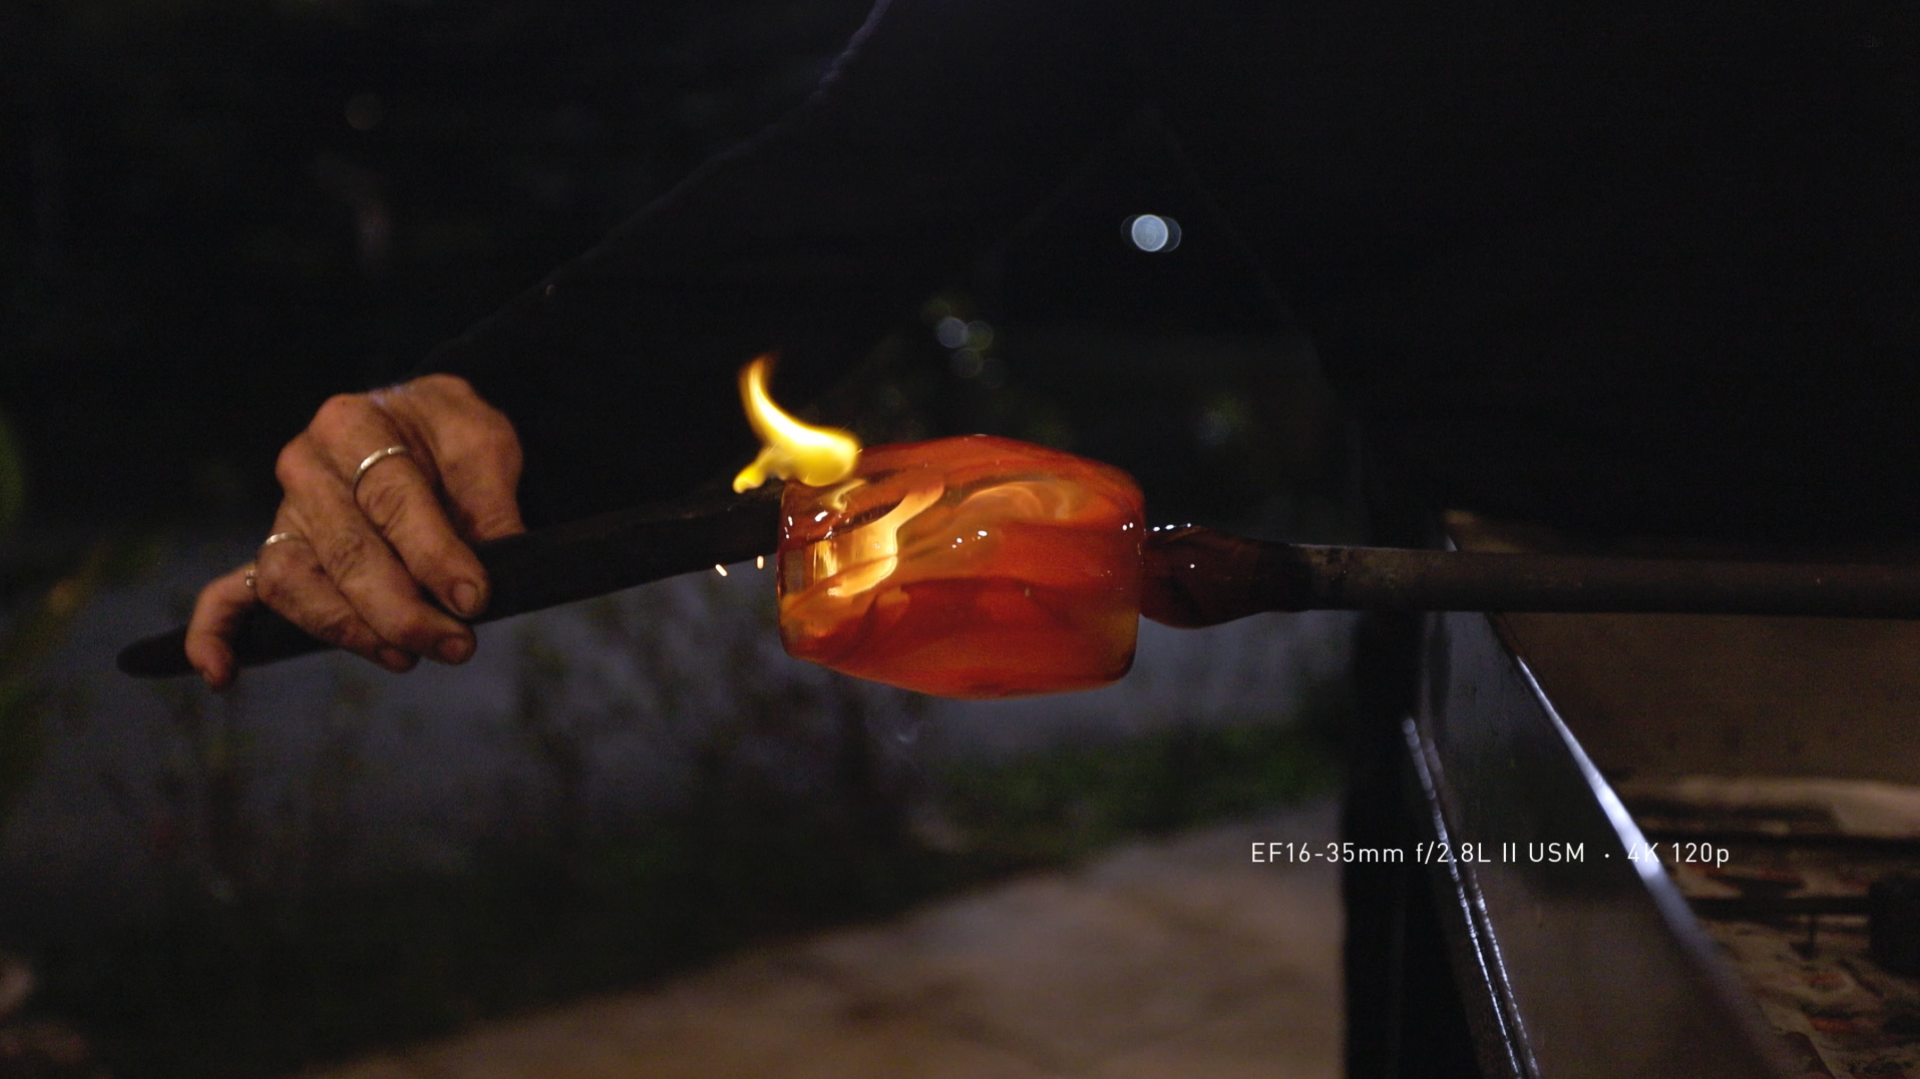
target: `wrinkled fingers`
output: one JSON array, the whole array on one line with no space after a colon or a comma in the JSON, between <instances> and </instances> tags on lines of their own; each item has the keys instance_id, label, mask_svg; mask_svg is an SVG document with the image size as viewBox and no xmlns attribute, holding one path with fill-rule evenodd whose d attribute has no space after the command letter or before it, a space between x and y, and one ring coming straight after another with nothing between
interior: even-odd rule
<instances>
[{"instance_id":1,"label":"wrinkled fingers","mask_svg":"<svg viewBox=\"0 0 1920 1079\"><path fill-rule=\"evenodd\" d=\"M285 541L263 546L256 561L254 590L260 600L314 637L359 655L397 674L413 668L418 656L391 643L374 629L335 584L303 530L303 526L283 510L275 535L287 537Z\"/></svg>"},{"instance_id":2,"label":"wrinkled fingers","mask_svg":"<svg viewBox=\"0 0 1920 1079\"><path fill-rule=\"evenodd\" d=\"M369 399L416 435L430 455L438 492L460 536L485 541L524 531L515 496L523 462L517 435L507 417L481 399L465 381L448 375L429 375L369 395Z\"/></svg>"},{"instance_id":3,"label":"wrinkled fingers","mask_svg":"<svg viewBox=\"0 0 1920 1079\"><path fill-rule=\"evenodd\" d=\"M445 662L462 662L473 653L473 634L463 623L424 601L420 583L354 497L353 470L375 450L399 443L397 432L369 425L371 450L339 452L321 444L315 432L322 426L317 419L314 428L298 437L282 451L276 469L289 506L283 517L304 536L316 567L308 574L326 580L351 609L381 640L407 654L432 656ZM262 594L271 605L312 632L316 630L281 603L296 604L300 616L321 619L318 582L291 575L283 582L275 571L272 591ZM362 478L363 484L384 472L417 485L432 499L419 468L402 455L376 462ZM408 503L389 498L389 524L411 535L428 526L426 510L391 509ZM433 513L448 536L452 533L436 508ZM338 611L325 610L339 631Z\"/></svg>"},{"instance_id":4,"label":"wrinkled fingers","mask_svg":"<svg viewBox=\"0 0 1920 1079\"><path fill-rule=\"evenodd\" d=\"M446 608L468 618L478 615L485 603L486 576L476 557L459 536L440 498L440 466L430 437L415 437L379 402L379 395L350 395L331 398L317 414L308 432L313 448L325 456L333 471L343 479L352 501L401 560L411 575Z\"/></svg>"}]
</instances>

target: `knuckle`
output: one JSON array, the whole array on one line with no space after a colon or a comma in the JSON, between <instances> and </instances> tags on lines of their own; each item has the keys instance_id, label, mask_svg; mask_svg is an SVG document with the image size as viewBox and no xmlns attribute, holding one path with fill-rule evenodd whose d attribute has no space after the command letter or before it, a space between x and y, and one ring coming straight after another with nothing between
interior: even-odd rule
<instances>
[{"instance_id":1,"label":"knuckle","mask_svg":"<svg viewBox=\"0 0 1920 1079\"><path fill-rule=\"evenodd\" d=\"M490 539L508 535L522 527L515 511L510 507L498 507L478 514L472 524L477 535Z\"/></svg>"},{"instance_id":2,"label":"knuckle","mask_svg":"<svg viewBox=\"0 0 1920 1079\"><path fill-rule=\"evenodd\" d=\"M470 554L465 546L442 535L436 535L419 543L414 553L417 558L419 576L440 583L447 583L447 579L458 574L470 562L478 562ZM409 558L409 566L413 565L413 560Z\"/></svg>"},{"instance_id":3,"label":"knuckle","mask_svg":"<svg viewBox=\"0 0 1920 1079\"><path fill-rule=\"evenodd\" d=\"M333 581L326 569L317 559L308 560L302 567L304 572L299 575L313 586L328 589L334 589Z\"/></svg>"},{"instance_id":4,"label":"knuckle","mask_svg":"<svg viewBox=\"0 0 1920 1079\"><path fill-rule=\"evenodd\" d=\"M350 610L338 609L319 615L313 619L313 624L307 627L309 631L334 644L349 647L366 644L358 616Z\"/></svg>"},{"instance_id":5,"label":"knuckle","mask_svg":"<svg viewBox=\"0 0 1920 1079\"><path fill-rule=\"evenodd\" d=\"M289 587L290 582L288 576L265 565L259 565L256 574L254 593L263 602L277 610L286 605L292 596L292 591Z\"/></svg>"},{"instance_id":6,"label":"knuckle","mask_svg":"<svg viewBox=\"0 0 1920 1079\"><path fill-rule=\"evenodd\" d=\"M478 513L505 513L512 502L522 471L522 455L517 441L509 439L503 442L487 442L467 445L463 456L449 463L447 483L469 510Z\"/></svg>"},{"instance_id":7,"label":"knuckle","mask_svg":"<svg viewBox=\"0 0 1920 1079\"><path fill-rule=\"evenodd\" d=\"M374 557L371 541L357 532L348 532L336 540L327 558L327 571L338 582L358 577L368 570L372 564Z\"/></svg>"},{"instance_id":8,"label":"knuckle","mask_svg":"<svg viewBox=\"0 0 1920 1079\"><path fill-rule=\"evenodd\" d=\"M514 432L509 427L504 430L488 432L480 443L476 457L496 473L509 478L518 476L522 466L522 449Z\"/></svg>"},{"instance_id":9,"label":"knuckle","mask_svg":"<svg viewBox=\"0 0 1920 1079\"><path fill-rule=\"evenodd\" d=\"M517 434L510 420L503 414L475 399L470 406L450 410L440 421L440 436L453 456L475 461L488 462L519 458L520 446Z\"/></svg>"},{"instance_id":10,"label":"knuckle","mask_svg":"<svg viewBox=\"0 0 1920 1079\"><path fill-rule=\"evenodd\" d=\"M481 405L477 400L474 409L466 413L471 425L478 436L490 443L500 445L511 444L517 441L512 423L504 414L488 406Z\"/></svg>"},{"instance_id":11,"label":"knuckle","mask_svg":"<svg viewBox=\"0 0 1920 1079\"><path fill-rule=\"evenodd\" d=\"M281 610L286 604L288 593L283 579L279 575L268 573L264 569L257 574L254 592L260 600L268 606L276 610Z\"/></svg>"},{"instance_id":12,"label":"knuckle","mask_svg":"<svg viewBox=\"0 0 1920 1079\"><path fill-rule=\"evenodd\" d=\"M301 579L297 576L263 565L257 569L254 593L260 600L270 607L283 613L296 609L301 592Z\"/></svg>"},{"instance_id":13,"label":"knuckle","mask_svg":"<svg viewBox=\"0 0 1920 1079\"><path fill-rule=\"evenodd\" d=\"M370 406L364 394L337 394L327 399L316 412L311 428L326 433L336 432L359 420Z\"/></svg>"},{"instance_id":14,"label":"knuckle","mask_svg":"<svg viewBox=\"0 0 1920 1079\"><path fill-rule=\"evenodd\" d=\"M396 463L385 469L387 475L383 478L376 473L368 476L358 493L363 509L369 518L384 529L402 527L407 520L413 499L409 484L400 477L401 467Z\"/></svg>"},{"instance_id":15,"label":"knuckle","mask_svg":"<svg viewBox=\"0 0 1920 1079\"><path fill-rule=\"evenodd\" d=\"M394 612L382 620L377 629L383 639L403 649L414 652L424 652L430 650L438 635L429 620L418 610L409 609Z\"/></svg>"},{"instance_id":16,"label":"knuckle","mask_svg":"<svg viewBox=\"0 0 1920 1079\"><path fill-rule=\"evenodd\" d=\"M474 396L470 385L465 379L443 372L433 372L419 377L406 384L410 389L415 387L452 398Z\"/></svg>"},{"instance_id":17,"label":"knuckle","mask_svg":"<svg viewBox=\"0 0 1920 1079\"><path fill-rule=\"evenodd\" d=\"M312 459L312 450L306 434L301 434L283 446L275 460L274 475L284 491L293 487L307 471Z\"/></svg>"},{"instance_id":18,"label":"knuckle","mask_svg":"<svg viewBox=\"0 0 1920 1079\"><path fill-rule=\"evenodd\" d=\"M421 376L396 388L409 399L418 403L423 409L437 413L457 415L486 407L469 383L464 379L443 372Z\"/></svg>"}]
</instances>

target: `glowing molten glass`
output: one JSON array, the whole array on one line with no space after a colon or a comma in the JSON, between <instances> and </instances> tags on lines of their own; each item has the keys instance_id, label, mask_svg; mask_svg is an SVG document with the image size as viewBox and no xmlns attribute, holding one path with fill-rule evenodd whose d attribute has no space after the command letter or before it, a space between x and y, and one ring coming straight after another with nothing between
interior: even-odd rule
<instances>
[{"instance_id":1,"label":"glowing molten glass","mask_svg":"<svg viewBox=\"0 0 1920 1079\"><path fill-rule=\"evenodd\" d=\"M778 557L780 627L788 653L853 675L938 696L992 698L1093 688L1120 678L1132 664L1139 609L1143 506L1140 490L1124 472L1097 462L1018 441L979 435L865 449L851 478L821 488L790 481L783 494L783 524Z\"/></svg>"}]
</instances>

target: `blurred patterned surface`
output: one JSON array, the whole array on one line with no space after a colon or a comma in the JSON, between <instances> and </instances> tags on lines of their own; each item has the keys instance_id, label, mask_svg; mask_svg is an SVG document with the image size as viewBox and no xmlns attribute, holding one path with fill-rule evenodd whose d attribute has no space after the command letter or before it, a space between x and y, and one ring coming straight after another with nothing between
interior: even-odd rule
<instances>
[{"instance_id":1,"label":"blurred patterned surface","mask_svg":"<svg viewBox=\"0 0 1920 1079\"><path fill-rule=\"evenodd\" d=\"M647 992L606 998L474 1030L459 1037L309 1075L311 1079L606 1079L641 1075L677 1079L1035 1079L1069 1076L1093 1079L1261 1078L1317 1079L1339 1075L1339 910L1336 871L1327 865L1249 864L1252 841L1324 842L1335 835L1332 808L1323 806L1124 847L1078 871L1035 875L927 907L887 925L828 934L752 952Z\"/></svg>"}]
</instances>

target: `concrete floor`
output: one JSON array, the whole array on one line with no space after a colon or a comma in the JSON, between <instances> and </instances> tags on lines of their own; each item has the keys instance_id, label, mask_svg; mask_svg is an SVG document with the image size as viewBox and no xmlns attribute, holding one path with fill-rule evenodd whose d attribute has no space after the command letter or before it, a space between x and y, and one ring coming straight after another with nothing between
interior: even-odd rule
<instances>
[{"instance_id":1,"label":"concrete floor","mask_svg":"<svg viewBox=\"0 0 1920 1079\"><path fill-rule=\"evenodd\" d=\"M1063 1076L1090 1079L1305 1079L1339 1074L1341 921L1335 872L1326 866L1251 864L1252 841L1324 842L1334 834L1333 810L1325 805L1121 848L1075 871L1030 876L920 909L892 923L835 932L752 951L656 988L488 1025L449 1039L310 1075L310 1079L598 1079L641 1076L674 1079L1008 1079Z\"/></svg>"}]
</instances>

